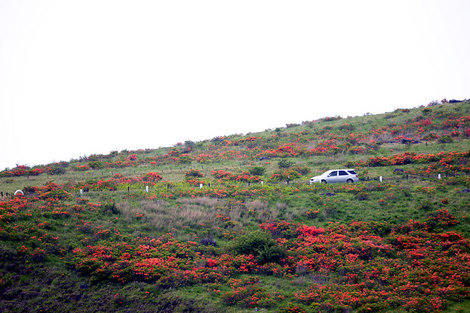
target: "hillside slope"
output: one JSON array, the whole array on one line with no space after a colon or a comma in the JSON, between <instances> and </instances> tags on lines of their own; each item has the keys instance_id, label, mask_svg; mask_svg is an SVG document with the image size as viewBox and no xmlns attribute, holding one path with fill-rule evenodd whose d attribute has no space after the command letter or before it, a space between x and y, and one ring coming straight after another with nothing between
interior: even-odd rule
<instances>
[{"instance_id":1,"label":"hillside slope","mask_svg":"<svg viewBox=\"0 0 470 313\"><path fill-rule=\"evenodd\" d=\"M1 238L0 307L4 312L58 311L155 312L240 312L247 311L313 312L414 311L425 312L470 310L470 225L468 193L470 189L470 102L398 110L390 113L350 118L328 117L255 133L217 137L199 142L188 141L166 148L113 152L107 155L92 155L69 161L31 167L21 166L0 172L0 234ZM361 181L353 184L309 184L309 178L331 168L355 168ZM17 190L22 190L25 196L11 196Z\"/></svg>"}]
</instances>

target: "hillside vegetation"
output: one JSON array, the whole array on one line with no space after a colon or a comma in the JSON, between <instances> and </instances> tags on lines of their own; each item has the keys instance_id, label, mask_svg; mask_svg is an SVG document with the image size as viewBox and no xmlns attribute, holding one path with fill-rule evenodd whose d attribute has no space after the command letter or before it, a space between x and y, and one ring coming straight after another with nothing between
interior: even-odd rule
<instances>
[{"instance_id":1,"label":"hillside vegetation","mask_svg":"<svg viewBox=\"0 0 470 313\"><path fill-rule=\"evenodd\" d=\"M164 148L113 152L107 155L91 155L68 161L30 167L22 165L0 172L0 312L82 311L87 312L442 312L464 312L470 310L470 222L469 209L470 175L470 102L437 104L413 109L398 109L390 113L343 118L338 116L288 125L263 132L218 137L198 142L188 141ZM349 184L309 184L309 178L335 168L355 168L361 182ZM12 196L16 190L22 190L24 195Z\"/></svg>"}]
</instances>

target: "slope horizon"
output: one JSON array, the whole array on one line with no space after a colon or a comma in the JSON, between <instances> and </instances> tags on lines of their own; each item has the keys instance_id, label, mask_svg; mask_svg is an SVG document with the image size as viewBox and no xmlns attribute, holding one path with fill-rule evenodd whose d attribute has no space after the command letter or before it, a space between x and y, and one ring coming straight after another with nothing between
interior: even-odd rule
<instances>
[{"instance_id":1,"label":"slope horizon","mask_svg":"<svg viewBox=\"0 0 470 313\"><path fill-rule=\"evenodd\" d=\"M139 143L131 146L123 144L116 144L114 148L106 148L102 150L89 150L77 153L75 152L66 153L66 155L56 157L52 157L47 156L43 157L39 156L28 162L23 162L20 160L8 163L8 161L0 165L0 169L5 170L9 170L19 166L35 167L36 166L44 166L60 162L72 162L79 158L94 155L108 155L115 151L128 151L155 150L173 147L184 141L203 142L215 137L227 137L237 135L257 134L267 131L271 131L277 128L284 128L289 124L299 124L306 121L318 121L329 116L319 116L311 120L306 120L293 122L291 121L282 126L280 125L276 125L266 128L267 125L262 126L257 129L253 129L250 124L250 129L243 129L242 131L221 133L210 133L198 134L193 137L189 136L181 136L168 140L162 139L161 142L155 145L143 146ZM425 107L425 105L410 105L408 106L397 106L390 111L370 112L371 110L362 113L362 115L343 116L340 114L330 115L330 117L353 118L370 115L380 115L389 113L401 109L415 109ZM432 100L428 105L432 104L441 103L436 100ZM464 101L468 99L463 99Z\"/></svg>"}]
</instances>

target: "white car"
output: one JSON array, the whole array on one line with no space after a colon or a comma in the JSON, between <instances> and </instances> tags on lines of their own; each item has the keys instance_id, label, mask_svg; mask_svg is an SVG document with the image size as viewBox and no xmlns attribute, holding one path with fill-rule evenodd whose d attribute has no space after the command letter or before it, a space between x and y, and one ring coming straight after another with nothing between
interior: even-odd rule
<instances>
[{"instance_id":1,"label":"white car","mask_svg":"<svg viewBox=\"0 0 470 313\"><path fill-rule=\"evenodd\" d=\"M359 181L357 173L352 169L333 169L335 170L330 170L318 176L312 177L310 180L310 184L315 183L351 183Z\"/></svg>"}]
</instances>

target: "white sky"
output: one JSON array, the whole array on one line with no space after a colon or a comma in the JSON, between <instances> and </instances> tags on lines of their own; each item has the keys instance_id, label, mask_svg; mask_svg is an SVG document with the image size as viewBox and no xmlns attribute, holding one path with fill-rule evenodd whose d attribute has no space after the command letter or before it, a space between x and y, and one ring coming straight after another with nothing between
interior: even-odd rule
<instances>
[{"instance_id":1,"label":"white sky","mask_svg":"<svg viewBox=\"0 0 470 313\"><path fill-rule=\"evenodd\" d=\"M470 98L470 0L316 1L237 0L233 1L158 1L76 0L40 1L0 0L0 170L20 164L35 165L124 149L155 148L189 140L196 141L222 135L260 131L327 116L388 112L398 108L423 106L432 100Z\"/></svg>"}]
</instances>

